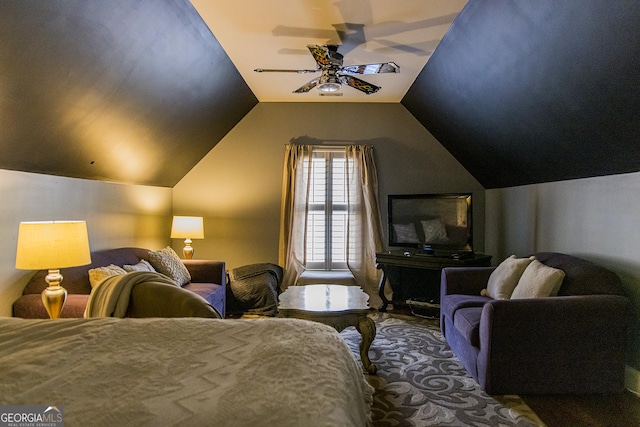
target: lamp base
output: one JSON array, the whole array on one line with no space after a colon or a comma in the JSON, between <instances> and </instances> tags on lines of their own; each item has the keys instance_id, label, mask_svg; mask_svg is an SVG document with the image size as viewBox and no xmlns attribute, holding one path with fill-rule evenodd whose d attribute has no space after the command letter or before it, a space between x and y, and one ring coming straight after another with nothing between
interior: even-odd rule
<instances>
[{"instance_id":1,"label":"lamp base","mask_svg":"<svg viewBox=\"0 0 640 427\"><path fill-rule=\"evenodd\" d=\"M194 250L192 246L191 245L192 242L190 238L188 238L184 240L185 245L183 249L183 254L186 260L187 259L192 259L192 258L194 254Z\"/></svg>"},{"instance_id":2,"label":"lamp base","mask_svg":"<svg viewBox=\"0 0 640 427\"><path fill-rule=\"evenodd\" d=\"M68 291L59 285L63 278L59 271L60 270L49 270L49 274L44 278L49 285L41 294L43 304L51 320L52 319L58 319L65 303Z\"/></svg>"}]
</instances>

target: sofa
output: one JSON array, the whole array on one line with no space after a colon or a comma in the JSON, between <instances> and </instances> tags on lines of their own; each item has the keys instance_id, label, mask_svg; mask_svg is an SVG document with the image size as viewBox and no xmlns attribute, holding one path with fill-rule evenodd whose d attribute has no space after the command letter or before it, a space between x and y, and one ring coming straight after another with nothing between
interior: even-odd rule
<instances>
[{"instance_id":1,"label":"sofa","mask_svg":"<svg viewBox=\"0 0 640 427\"><path fill-rule=\"evenodd\" d=\"M191 276L190 282L181 286L171 286L157 287L150 293L147 285L138 286L132 290L126 317L224 317L226 309L226 279L225 262L219 261L186 259L181 260ZM149 261L150 250L141 248L128 247L92 252L90 265L60 269L63 279L61 285L69 292L60 317L75 318L82 318L92 289L89 276L89 270L112 265L120 266L137 264L142 260ZM42 303L40 294L47 286L45 279L48 271L42 270L36 272L26 285L21 296L13 303L13 316L24 318L40 318L47 319L48 315Z\"/></svg>"},{"instance_id":2,"label":"sofa","mask_svg":"<svg viewBox=\"0 0 640 427\"><path fill-rule=\"evenodd\" d=\"M443 269L441 279L440 320L441 330L453 352L468 372L489 395L514 394L576 394L621 392L624 388L624 377L626 346L632 320L632 304L624 294L620 278L614 273L590 262L570 255L551 252L533 253L536 262L560 271L556 288L549 297L493 298L487 294L487 286L496 267L459 267Z\"/></svg>"}]
</instances>

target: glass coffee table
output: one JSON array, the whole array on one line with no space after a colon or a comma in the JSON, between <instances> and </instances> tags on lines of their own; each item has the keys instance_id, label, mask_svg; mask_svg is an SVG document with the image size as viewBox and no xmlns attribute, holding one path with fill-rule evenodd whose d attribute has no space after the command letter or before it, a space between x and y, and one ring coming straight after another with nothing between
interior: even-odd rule
<instances>
[{"instance_id":1,"label":"glass coffee table","mask_svg":"<svg viewBox=\"0 0 640 427\"><path fill-rule=\"evenodd\" d=\"M369 296L357 286L315 284L300 286L290 286L279 296L279 312L281 317L304 319L319 322L333 327L339 332L350 326L354 326L361 335L360 350L360 356L364 367L367 372L374 374L377 370L376 366L371 363L368 352L376 333L375 322L367 316L369 312L368 300Z\"/></svg>"}]
</instances>

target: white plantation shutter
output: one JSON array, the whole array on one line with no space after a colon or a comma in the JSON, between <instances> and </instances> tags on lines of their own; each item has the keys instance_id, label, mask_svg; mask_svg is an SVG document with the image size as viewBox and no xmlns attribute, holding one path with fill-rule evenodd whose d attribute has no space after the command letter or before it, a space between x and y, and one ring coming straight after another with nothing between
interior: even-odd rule
<instances>
[{"instance_id":1,"label":"white plantation shutter","mask_svg":"<svg viewBox=\"0 0 640 427\"><path fill-rule=\"evenodd\" d=\"M344 150L327 150L317 149L313 151L309 188L309 196L306 237L306 268L324 270L347 269L346 261L347 227L348 211L347 207L348 199L346 184L346 162Z\"/></svg>"},{"instance_id":2,"label":"white plantation shutter","mask_svg":"<svg viewBox=\"0 0 640 427\"><path fill-rule=\"evenodd\" d=\"M340 157L332 157L332 193L330 202L332 207L331 240L332 251L331 252L331 262L334 268L347 268L346 249L347 239L348 199L346 181L346 161L344 153L340 153Z\"/></svg>"}]
</instances>

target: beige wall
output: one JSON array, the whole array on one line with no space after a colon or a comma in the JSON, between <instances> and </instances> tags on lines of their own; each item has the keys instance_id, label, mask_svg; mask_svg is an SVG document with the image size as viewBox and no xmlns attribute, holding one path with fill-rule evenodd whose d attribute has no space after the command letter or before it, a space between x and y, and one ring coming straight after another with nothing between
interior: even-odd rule
<instances>
[{"instance_id":1,"label":"beige wall","mask_svg":"<svg viewBox=\"0 0 640 427\"><path fill-rule=\"evenodd\" d=\"M609 268L620 276L630 297L634 300L636 309L640 313L640 197L640 173L627 174L557 182L486 191L486 251L494 255L494 260L498 262L512 254L521 256L538 251L554 251L567 253L584 258ZM640 324L636 324L633 333L633 343L629 353L629 364L636 369L640 369Z\"/></svg>"},{"instance_id":2,"label":"beige wall","mask_svg":"<svg viewBox=\"0 0 640 427\"><path fill-rule=\"evenodd\" d=\"M21 294L23 288L32 273L15 269L15 256L18 226L21 221L47 220L86 220L87 224L91 249L95 250L126 246L137 246L158 249L170 243L169 234L172 203L170 188L128 185L28 173L0 170L0 199L3 205L0 216L0 316L11 316L11 305Z\"/></svg>"},{"instance_id":3,"label":"beige wall","mask_svg":"<svg viewBox=\"0 0 640 427\"><path fill-rule=\"evenodd\" d=\"M228 269L255 262L277 262L284 145L290 142L338 144L372 144L374 148L380 184L383 218L386 224L386 198L388 194L474 191L474 214L475 240L479 251L484 248L484 189L415 119L401 104L260 103L174 187L174 215L201 215L205 217L205 239L193 241L197 257L226 260ZM178 252L182 247L182 241L174 240L173 246Z\"/></svg>"},{"instance_id":4,"label":"beige wall","mask_svg":"<svg viewBox=\"0 0 640 427\"><path fill-rule=\"evenodd\" d=\"M196 258L223 259L230 268L255 262L277 262L282 171L284 145L290 142L339 144L352 143L374 145L378 169L383 216L386 221L386 194L473 191L475 195L474 223L477 249L484 248L484 190L450 154L399 104L263 104L257 106L173 189L157 187L128 185L28 173L0 170L0 192L5 208L0 211L0 244L3 248L0 263L0 316L11 316L11 305L19 296L31 273L14 269L18 222L30 220L82 219L87 221L92 250L128 246L138 246L156 249L170 243L180 253L183 242L169 239L171 214L200 215L205 216L205 240L195 240Z\"/></svg>"}]
</instances>

